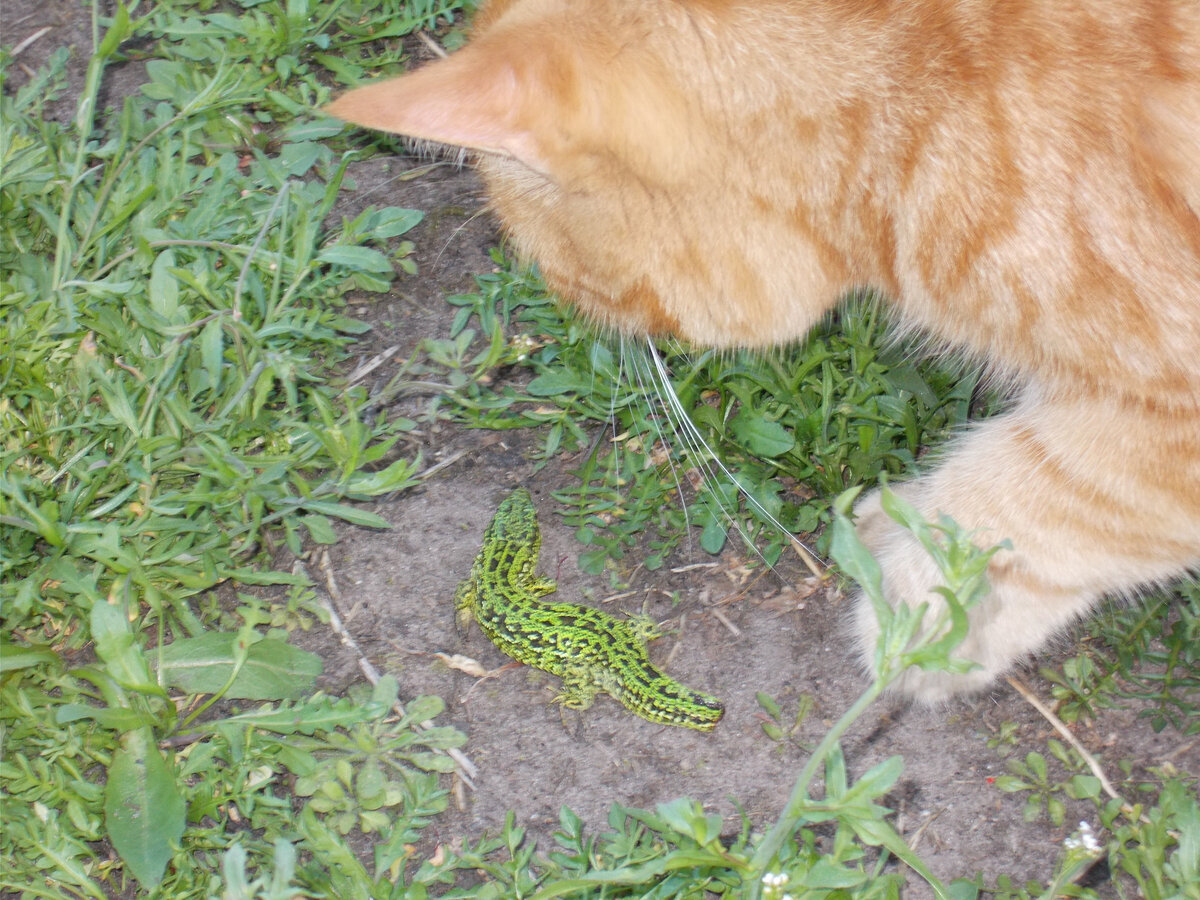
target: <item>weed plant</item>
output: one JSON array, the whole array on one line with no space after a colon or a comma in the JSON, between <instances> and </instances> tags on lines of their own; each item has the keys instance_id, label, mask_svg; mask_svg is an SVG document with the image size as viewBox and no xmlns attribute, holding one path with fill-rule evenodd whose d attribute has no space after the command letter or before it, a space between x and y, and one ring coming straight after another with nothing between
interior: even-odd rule
<instances>
[{"instance_id":1,"label":"weed plant","mask_svg":"<svg viewBox=\"0 0 1200 900\"><path fill-rule=\"evenodd\" d=\"M1087 637L1081 653L1065 661L1060 670L1043 669L1042 674L1051 684L1053 695L1066 722L1094 715L1099 708L1135 701L1156 732L1169 727L1185 735L1200 734L1200 714L1196 708L1200 694L1200 582L1191 579L1178 585L1177 590L1159 593L1140 605L1111 607L1087 624Z\"/></svg>"}]
</instances>

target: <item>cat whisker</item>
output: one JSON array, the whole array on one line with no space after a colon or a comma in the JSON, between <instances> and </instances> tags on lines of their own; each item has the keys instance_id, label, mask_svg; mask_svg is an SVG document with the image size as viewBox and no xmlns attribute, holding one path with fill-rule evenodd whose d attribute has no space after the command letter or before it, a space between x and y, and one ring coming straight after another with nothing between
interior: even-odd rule
<instances>
[{"instance_id":1,"label":"cat whisker","mask_svg":"<svg viewBox=\"0 0 1200 900\"><path fill-rule=\"evenodd\" d=\"M672 447L678 447L678 443L673 444L664 433L660 423L660 417L651 409L649 399L652 393L658 393L658 388L652 377L650 385L646 384L650 368L646 365L640 366L636 365L637 360L645 363L645 358L638 353L632 353L635 345L631 345L622 337L620 344L622 366L629 351L630 369L636 380L638 388L636 396L639 401L644 404L646 412L645 419L654 429L657 441L664 447L666 461L669 466L684 517L684 531L690 550L691 544L691 527L690 516L681 478L672 451ZM671 417L667 415L667 421L676 439L681 437Z\"/></svg>"},{"instance_id":2,"label":"cat whisker","mask_svg":"<svg viewBox=\"0 0 1200 900\"><path fill-rule=\"evenodd\" d=\"M665 363L651 339L647 339L646 345L649 356L653 362L659 397L663 400L677 435L687 445L689 456L704 460L698 467L710 483L717 483L716 475L711 466L715 465L728 481L734 484L758 514L790 542L812 573L820 578L824 576L825 568L816 555L804 542L790 533L776 517L745 489L712 448L688 415L672 385ZM734 515L722 506L722 511L735 527L745 543L762 556L748 534ZM710 494L720 503L719 494L711 490Z\"/></svg>"},{"instance_id":3,"label":"cat whisker","mask_svg":"<svg viewBox=\"0 0 1200 900\"><path fill-rule=\"evenodd\" d=\"M484 204L454 228L443 243L433 260L432 267L437 269L443 256L463 231L477 219L491 212L489 204Z\"/></svg>"},{"instance_id":4,"label":"cat whisker","mask_svg":"<svg viewBox=\"0 0 1200 900\"><path fill-rule=\"evenodd\" d=\"M731 472L720 464L715 453L703 438L682 406L671 382L664 363L656 348L651 347L651 355L655 361L655 369L648 369L654 389L662 404L662 409L672 429L675 445L682 448L698 477L699 485L708 485L707 502L716 503L721 515L739 535L747 546L774 572L774 568L767 561L737 517L734 509L726 507L717 486L723 481L711 464L714 460L722 470L727 482L731 482L741 490ZM675 352L686 359L688 355L678 346Z\"/></svg>"}]
</instances>

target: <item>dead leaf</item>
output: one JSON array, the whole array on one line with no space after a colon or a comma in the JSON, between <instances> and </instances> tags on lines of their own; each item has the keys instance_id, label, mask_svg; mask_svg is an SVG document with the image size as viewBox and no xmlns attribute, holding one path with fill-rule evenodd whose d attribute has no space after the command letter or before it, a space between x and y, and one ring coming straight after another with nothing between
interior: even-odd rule
<instances>
[{"instance_id":1,"label":"dead leaf","mask_svg":"<svg viewBox=\"0 0 1200 900\"><path fill-rule=\"evenodd\" d=\"M487 670L478 662L472 658L458 654L450 655L440 652L433 654L450 668L478 678L496 678L502 669Z\"/></svg>"}]
</instances>

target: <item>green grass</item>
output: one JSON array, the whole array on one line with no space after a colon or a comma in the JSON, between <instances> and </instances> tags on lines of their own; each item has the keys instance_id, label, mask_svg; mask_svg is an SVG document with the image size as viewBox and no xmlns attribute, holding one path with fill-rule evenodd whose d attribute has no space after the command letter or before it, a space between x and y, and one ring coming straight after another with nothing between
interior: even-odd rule
<instances>
[{"instance_id":1,"label":"green grass","mask_svg":"<svg viewBox=\"0 0 1200 900\"><path fill-rule=\"evenodd\" d=\"M452 729L414 732L409 719L392 717L395 682L338 701L313 692L321 660L288 644L288 634L325 616L302 575L271 569L275 551L334 541L333 520L384 528L386 522L352 502L414 485L421 460L396 455L397 427L358 419L359 396L336 385L338 365L363 324L339 312L347 290L384 291L411 247L392 241L421 220L417 210L371 209L333 229L324 228L351 157L314 140L339 129L294 116L322 93L320 67L295 56L329 41L301 4L258 4L241 21L188 4L160 4L142 18L120 7L92 58L73 122L62 126L45 117L46 104L63 93L66 52L2 103L0 282L4 358L0 365L0 568L4 617L0 726L3 730L3 888L33 896L100 896L136 883L169 897L206 896L214 889L223 851L236 847L256 865L281 837L296 839L287 781L318 780L300 822L330 832L318 868L328 869L350 826L381 837L384 868L446 799L435 775L453 763L434 752L463 742ZM125 49L145 62L149 82L115 111L95 108L105 70ZM356 772L339 799L324 774L335 762ZM336 10L362 28L362 5L320 5L329 28ZM425 722L442 706L437 698L413 702ZM118 853L113 861L94 843L104 837ZM127 39L172 35L148 46Z\"/></svg>"},{"instance_id":2,"label":"green grass","mask_svg":"<svg viewBox=\"0 0 1200 900\"><path fill-rule=\"evenodd\" d=\"M414 855L448 800L442 777L464 735L435 723L443 704L437 697L402 698L390 677L331 698L314 690L321 661L292 640L329 616L289 554L336 540L335 523L387 525L357 502L417 484L422 461L397 450L411 423L363 415L378 400L338 382L360 322L341 313L348 291L386 291L396 268L413 271L405 236L419 211L383 207L328 225L354 151L341 143L339 126L311 115L330 89L400 61L404 34L436 25L447 46L461 40L457 0L217 3L169 0L95 19L96 47L80 97L66 98L64 50L25 87L0 96L0 474L0 889L22 897L632 896L895 897L899 859L943 895L968 900L983 887L973 878L940 884L896 834L882 800L903 770L897 757L850 781L838 738L906 663L952 668L953 639L908 645L920 623L881 604L880 677L817 744L777 822L745 822L737 837L721 837L721 822L686 797L649 811L614 806L607 831L591 835L564 809L555 846L535 853L511 817L502 833ZM578 532L585 568L619 575L632 558L656 568L688 536L715 553L737 529L773 561L786 542L775 521L800 534L825 526L822 546L878 601L875 570L841 515L852 488L908 469L921 449L966 420L977 384L970 373L907 362L870 297L848 305L804 346L764 356L690 353L668 343L651 350L600 340L551 303L533 274L504 265L460 298L451 334L427 342L387 391L440 384L424 415L491 428L537 427L545 461L570 448L589 449L560 510ZM1106 798L1067 747L1016 753L1002 789L1028 796L1027 815L1059 817L1065 797L1094 804L1112 867L1147 897L1195 897L1200 877L1200 819L1193 788L1168 769L1123 771L1124 804ZM1152 727L1195 733L1199 597L1193 584L1176 604L1154 603L1099 619L1082 653L1052 677L1063 717L1084 717L1127 698L1144 703ZM982 558L950 524L931 527L895 509L940 558L953 598L974 602ZM109 66L144 64L148 82L114 109L96 108ZM1064 853L1056 886L987 886L998 897L1051 896L1097 855L1083 847ZM782 742L803 716L760 697ZM56 97L77 104L69 124L46 119ZM663 413L664 376L681 405L674 421ZM13 60L0 50L0 78L7 79Z\"/></svg>"}]
</instances>

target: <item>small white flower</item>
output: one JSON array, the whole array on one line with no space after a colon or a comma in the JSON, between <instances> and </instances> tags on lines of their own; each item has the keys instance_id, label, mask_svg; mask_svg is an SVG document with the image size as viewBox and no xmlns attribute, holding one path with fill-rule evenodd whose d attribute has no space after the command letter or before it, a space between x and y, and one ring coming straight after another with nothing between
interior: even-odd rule
<instances>
[{"instance_id":1,"label":"small white flower","mask_svg":"<svg viewBox=\"0 0 1200 900\"><path fill-rule=\"evenodd\" d=\"M1086 821L1079 821L1079 827L1078 836L1072 835L1064 840L1064 847L1069 850L1077 850L1082 849L1092 854L1099 853L1102 848L1090 824Z\"/></svg>"},{"instance_id":2,"label":"small white flower","mask_svg":"<svg viewBox=\"0 0 1200 900\"><path fill-rule=\"evenodd\" d=\"M1082 844L1089 852L1096 853L1101 850L1101 846L1095 835L1093 830L1089 823L1085 821L1079 821L1079 827Z\"/></svg>"}]
</instances>

